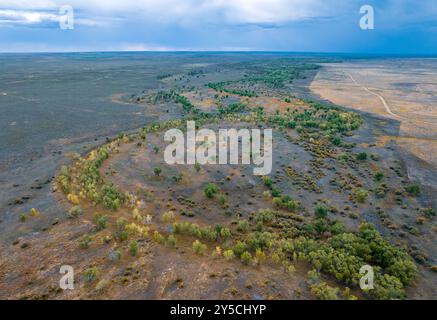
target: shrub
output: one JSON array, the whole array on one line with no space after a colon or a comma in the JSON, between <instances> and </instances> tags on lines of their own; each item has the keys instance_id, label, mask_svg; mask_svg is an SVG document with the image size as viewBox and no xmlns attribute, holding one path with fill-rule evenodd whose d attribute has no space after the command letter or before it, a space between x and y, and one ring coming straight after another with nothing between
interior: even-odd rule
<instances>
[{"instance_id":1,"label":"shrub","mask_svg":"<svg viewBox=\"0 0 437 320\"><path fill-rule=\"evenodd\" d=\"M226 261L228 261L232 260L235 256L233 250L229 249L230 250L225 250L223 253L223 255Z\"/></svg>"},{"instance_id":2,"label":"shrub","mask_svg":"<svg viewBox=\"0 0 437 320\"><path fill-rule=\"evenodd\" d=\"M107 235L106 235L102 237L102 242L105 244L107 244L111 242L112 238L111 236Z\"/></svg>"},{"instance_id":3,"label":"shrub","mask_svg":"<svg viewBox=\"0 0 437 320\"><path fill-rule=\"evenodd\" d=\"M68 214L69 218L76 218L83 213L83 209L82 211L81 207L76 205L76 206L71 207L69 211L68 210Z\"/></svg>"},{"instance_id":4,"label":"shrub","mask_svg":"<svg viewBox=\"0 0 437 320\"><path fill-rule=\"evenodd\" d=\"M356 198L359 203L365 203L368 197L368 192L365 190L361 188L357 188L354 193Z\"/></svg>"},{"instance_id":5,"label":"shrub","mask_svg":"<svg viewBox=\"0 0 437 320\"><path fill-rule=\"evenodd\" d=\"M201 165L200 164L196 162L194 165L194 167L197 173L199 173L201 169Z\"/></svg>"},{"instance_id":6,"label":"shrub","mask_svg":"<svg viewBox=\"0 0 437 320\"><path fill-rule=\"evenodd\" d=\"M30 213L28 214L32 217L37 217L42 214L41 213L41 212L38 211L38 209L32 208L31 210L30 208Z\"/></svg>"},{"instance_id":7,"label":"shrub","mask_svg":"<svg viewBox=\"0 0 437 320\"><path fill-rule=\"evenodd\" d=\"M78 205L79 203L79 197L76 195L71 193L67 195L67 197L68 201L74 205Z\"/></svg>"},{"instance_id":8,"label":"shrub","mask_svg":"<svg viewBox=\"0 0 437 320\"><path fill-rule=\"evenodd\" d=\"M377 275L375 280L374 289L370 291L371 296L375 298L381 300L398 299L402 299L406 296L403 290L403 286L399 279L395 277L388 274L383 275Z\"/></svg>"},{"instance_id":9,"label":"shrub","mask_svg":"<svg viewBox=\"0 0 437 320\"><path fill-rule=\"evenodd\" d=\"M255 218L255 219L257 222L266 223L270 223L274 218L274 213L272 210L266 209L259 209L259 210Z\"/></svg>"},{"instance_id":10,"label":"shrub","mask_svg":"<svg viewBox=\"0 0 437 320\"><path fill-rule=\"evenodd\" d=\"M271 192L272 197L279 197L281 194L282 193L281 190L275 187L272 187Z\"/></svg>"},{"instance_id":11,"label":"shrub","mask_svg":"<svg viewBox=\"0 0 437 320\"><path fill-rule=\"evenodd\" d=\"M99 272L97 267L94 266L89 268L84 271L84 277L85 281L90 282L95 281L97 279L98 273Z\"/></svg>"},{"instance_id":12,"label":"shrub","mask_svg":"<svg viewBox=\"0 0 437 320\"><path fill-rule=\"evenodd\" d=\"M376 181L380 181L384 178L384 174L380 171L379 171L375 173L374 178Z\"/></svg>"},{"instance_id":13,"label":"shrub","mask_svg":"<svg viewBox=\"0 0 437 320\"><path fill-rule=\"evenodd\" d=\"M109 286L110 282L108 280L102 279L104 280L100 280L97 284L96 283L95 290L100 293L104 291L105 291L105 289Z\"/></svg>"},{"instance_id":14,"label":"shrub","mask_svg":"<svg viewBox=\"0 0 437 320\"><path fill-rule=\"evenodd\" d=\"M172 177L173 181L177 183L181 182L183 179L183 174L181 173L177 175Z\"/></svg>"},{"instance_id":15,"label":"shrub","mask_svg":"<svg viewBox=\"0 0 437 320\"><path fill-rule=\"evenodd\" d=\"M218 191L218 187L213 183L208 183L204 190L204 193L206 197L212 199Z\"/></svg>"},{"instance_id":16,"label":"shrub","mask_svg":"<svg viewBox=\"0 0 437 320\"><path fill-rule=\"evenodd\" d=\"M154 231L154 236L153 234L154 241L160 244L164 244L165 242L165 237L157 231Z\"/></svg>"},{"instance_id":17,"label":"shrub","mask_svg":"<svg viewBox=\"0 0 437 320\"><path fill-rule=\"evenodd\" d=\"M332 143L336 146L340 146L342 141L340 137L338 136L334 136L332 139Z\"/></svg>"},{"instance_id":18,"label":"shrub","mask_svg":"<svg viewBox=\"0 0 437 320\"><path fill-rule=\"evenodd\" d=\"M416 197L420 195L421 191L420 186L416 184L411 184L405 188L406 192L411 196L412 196Z\"/></svg>"},{"instance_id":19,"label":"shrub","mask_svg":"<svg viewBox=\"0 0 437 320\"><path fill-rule=\"evenodd\" d=\"M239 240L238 240L233 249L234 254L238 257L239 257L244 253L242 252L246 251L247 245L243 242Z\"/></svg>"},{"instance_id":20,"label":"shrub","mask_svg":"<svg viewBox=\"0 0 437 320\"><path fill-rule=\"evenodd\" d=\"M155 168L154 169L154 173L156 176L160 176L161 172L162 174L162 169L158 167L157 167Z\"/></svg>"},{"instance_id":21,"label":"shrub","mask_svg":"<svg viewBox=\"0 0 437 320\"><path fill-rule=\"evenodd\" d=\"M200 255L205 253L207 249L207 246L199 241L200 240L195 240L192 245L193 249L193 250L195 253Z\"/></svg>"},{"instance_id":22,"label":"shrub","mask_svg":"<svg viewBox=\"0 0 437 320\"><path fill-rule=\"evenodd\" d=\"M165 223L169 223L174 220L175 216L174 212L172 211L169 211L165 212L162 216L162 221Z\"/></svg>"},{"instance_id":23,"label":"shrub","mask_svg":"<svg viewBox=\"0 0 437 320\"><path fill-rule=\"evenodd\" d=\"M428 217L432 217L436 215L436 211L432 208L431 207L427 208L422 208L422 210L421 210L424 215Z\"/></svg>"},{"instance_id":24,"label":"shrub","mask_svg":"<svg viewBox=\"0 0 437 320\"><path fill-rule=\"evenodd\" d=\"M105 229L107 225L108 217L107 215L100 215L96 216L96 229L99 231Z\"/></svg>"},{"instance_id":25,"label":"shrub","mask_svg":"<svg viewBox=\"0 0 437 320\"><path fill-rule=\"evenodd\" d=\"M275 207L281 208L283 204L281 198L277 197L276 197L272 199L272 202Z\"/></svg>"},{"instance_id":26,"label":"shrub","mask_svg":"<svg viewBox=\"0 0 437 320\"><path fill-rule=\"evenodd\" d=\"M271 196L271 192L266 190L266 192L265 190L262 194L263 198L268 199L270 199Z\"/></svg>"},{"instance_id":27,"label":"shrub","mask_svg":"<svg viewBox=\"0 0 437 320\"><path fill-rule=\"evenodd\" d=\"M252 261L252 255L247 251L246 251L241 254L241 259L242 263L247 265L248 264Z\"/></svg>"},{"instance_id":28,"label":"shrub","mask_svg":"<svg viewBox=\"0 0 437 320\"><path fill-rule=\"evenodd\" d=\"M173 235L169 235L167 239L167 243L172 247L176 247L177 243L177 241L175 237Z\"/></svg>"},{"instance_id":29,"label":"shrub","mask_svg":"<svg viewBox=\"0 0 437 320\"><path fill-rule=\"evenodd\" d=\"M279 208L285 209L291 212L294 212L299 209L300 205L301 204L297 201L292 199L288 196L281 196L280 198L278 197L273 198L272 201L275 206Z\"/></svg>"},{"instance_id":30,"label":"shrub","mask_svg":"<svg viewBox=\"0 0 437 320\"><path fill-rule=\"evenodd\" d=\"M81 239L79 243L80 248L84 249L88 249L90 244L92 240L92 237L88 235L84 235Z\"/></svg>"},{"instance_id":31,"label":"shrub","mask_svg":"<svg viewBox=\"0 0 437 320\"><path fill-rule=\"evenodd\" d=\"M263 249L258 248L257 250L256 248L255 257L256 259L258 264L259 264L263 263L266 259L266 255L265 254L262 250Z\"/></svg>"},{"instance_id":32,"label":"shrub","mask_svg":"<svg viewBox=\"0 0 437 320\"><path fill-rule=\"evenodd\" d=\"M121 242L127 240L128 236L128 231L126 230L127 220L124 218L118 218L116 222L116 230L114 236L117 240Z\"/></svg>"},{"instance_id":33,"label":"shrub","mask_svg":"<svg viewBox=\"0 0 437 320\"><path fill-rule=\"evenodd\" d=\"M220 204L223 206L225 206L226 202L226 197L223 195L221 195L219 199Z\"/></svg>"},{"instance_id":34,"label":"shrub","mask_svg":"<svg viewBox=\"0 0 437 320\"><path fill-rule=\"evenodd\" d=\"M311 293L321 300L338 300L338 293L339 289L338 288L334 288L330 286L325 282L324 283L323 281L316 284L310 285L310 287Z\"/></svg>"},{"instance_id":35,"label":"shrub","mask_svg":"<svg viewBox=\"0 0 437 320\"><path fill-rule=\"evenodd\" d=\"M132 256L136 256L138 251L138 245L137 241L132 241L131 243L130 241L129 247L129 251Z\"/></svg>"},{"instance_id":36,"label":"shrub","mask_svg":"<svg viewBox=\"0 0 437 320\"><path fill-rule=\"evenodd\" d=\"M358 154L357 155L357 160L358 160L362 161L367 160L367 153L363 152Z\"/></svg>"},{"instance_id":37,"label":"shrub","mask_svg":"<svg viewBox=\"0 0 437 320\"><path fill-rule=\"evenodd\" d=\"M254 250L260 248L260 249L264 249L268 247L268 245L269 241L273 238L271 233L267 232L255 232L249 234L246 239L247 246Z\"/></svg>"},{"instance_id":38,"label":"shrub","mask_svg":"<svg viewBox=\"0 0 437 320\"><path fill-rule=\"evenodd\" d=\"M214 259L218 259L222 254L222 251L220 246L216 246L215 250L213 251L212 256Z\"/></svg>"},{"instance_id":39,"label":"shrub","mask_svg":"<svg viewBox=\"0 0 437 320\"><path fill-rule=\"evenodd\" d=\"M118 250L114 251L111 251L108 256L108 259L113 262L121 260L121 252Z\"/></svg>"},{"instance_id":40,"label":"shrub","mask_svg":"<svg viewBox=\"0 0 437 320\"><path fill-rule=\"evenodd\" d=\"M219 234L221 239L225 240L229 239L232 235L230 229L226 227L224 227L220 229L220 234Z\"/></svg>"},{"instance_id":41,"label":"shrub","mask_svg":"<svg viewBox=\"0 0 437 320\"><path fill-rule=\"evenodd\" d=\"M315 206L315 215L319 218L326 218L328 214L328 208L323 205L319 204Z\"/></svg>"},{"instance_id":42,"label":"shrub","mask_svg":"<svg viewBox=\"0 0 437 320\"><path fill-rule=\"evenodd\" d=\"M238 222L237 229L238 231L243 232L247 232L249 230L250 226L249 222L246 220L241 220Z\"/></svg>"},{"instance_id":43,"label":"shrub","mask_svg":"<svg viewBox=\"0 0 437 320\"><path fill-rule=\"evenodd\" d=\"M268 187L268 188L272 188L273 184L273 182L270 177L266 176L263 176L262 178L264 185Z\"/></svg>"},{"instance_id":44,"label":"shrub","mask_svg":"<svg viewBox=\"0 0 437 320\"><path fill-rule=\"evenodd\" d=\"M114 211L117 211L123 203L124 201L124 196L121 192L117 191L119 190L112 185L114 184L111 184L103 186L102 190L103 196L103 204L108 208Z\"/></svg>"}]
</instances>

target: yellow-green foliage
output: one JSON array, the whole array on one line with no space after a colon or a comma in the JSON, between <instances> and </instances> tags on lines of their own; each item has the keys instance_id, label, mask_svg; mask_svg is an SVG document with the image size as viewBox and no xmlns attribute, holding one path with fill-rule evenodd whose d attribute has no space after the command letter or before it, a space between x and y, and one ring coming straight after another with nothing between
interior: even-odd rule
<instances>
[{"instance_id":1,"label":"yellow-green foliage","mask_svg":"<svg viewBox=\"0 0 437 320\"><path fill-rule=\"evenodd\" d=\"M175 237L173 235L169 235L167 239L167 243L172 247L176 247L177 243L177 241Z\"/></svg>"},{"instance_id":2,"label":"yellow-green foliage","mask_svg":"<svg viewBox=\"0 0 437 320\"><path fill-rule=\"evenodd\" d=\"M377 299L403 298L403 287L409 284L418 272L417 268L411 257L404 251L392 245L385 240L373 226L367 223L363 223L360 227L358 234L348 233L342 233L332 237L326 241L319 241L312 239L302 237L290 241L287 251L297 253L299 257L312 263L315 268L331 274L338 280L346 284L357 284L361 276L359 272L361 266L368 264L374 266L375 272L375 289L368 293Z\"/></svg>"},{"instance_id":3,"label":"yellow-green foliage","mask_svg":"<svg viewBox=\"0 0 437 320\"><path fill-rule=\"evenodd\" d=\"M200 255L205 253L207 249L207 246L199 241L200 240L195 240L192 245L193 249L193 250L195 253Z\"/></svg>"},{"instance_id":4,"label":"yellow-green foliage","mask_svg":"<svg viewBox=\"0 0 437 320\"><path fill-rule=\"evenodd\" d=\"M169 211L165 212L162 216L162 221L165 223L169 223L173 221L175 217L175 215L173 211Z\"/></svg>"},{"instance_id":5,"label":"yellow-green foliage","mask_svg":"<svg viewBox=\"0 0 437 320\"><path fill-rule=\"evenodd\" d=\"M230 250L225 250L223 253L223 255L226 261L228 261L232 260L235 256L233 250L229 249Z\"/></svg>"},{"instance_id":6,"label":"yellow-green foliage","mask_svg":"<svg viewBox=\"0 0 437 320\"><path fill-rule=\"evenodd\" d=\"M154 236L153 234L154 241L155 241L160 244L164 244L165 242L165 237L157 231L154 231Z\"/></svg>"}]
</instances>

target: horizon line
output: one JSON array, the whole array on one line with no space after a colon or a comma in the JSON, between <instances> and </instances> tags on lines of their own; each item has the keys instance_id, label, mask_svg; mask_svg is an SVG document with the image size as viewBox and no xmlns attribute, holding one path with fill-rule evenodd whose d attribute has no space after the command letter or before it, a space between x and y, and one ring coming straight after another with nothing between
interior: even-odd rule
<instances>
[{"instance_id":1,"label":"horizon line","mask_svg":"<svg viewBox=\"0 0 437 320\"><path fill-rule=\"evenodd\" d=\"M374 52L340 52L318 51L302 51L280 50L86 50L64 51L58 51L0 51L0 54L63 54L86 53L244 53L253 53L294 54L308 54L331 55L357 55L380 56L392 56L415 57L437 57L437 53L396 53Z\"/></svg>"}]
</instances>

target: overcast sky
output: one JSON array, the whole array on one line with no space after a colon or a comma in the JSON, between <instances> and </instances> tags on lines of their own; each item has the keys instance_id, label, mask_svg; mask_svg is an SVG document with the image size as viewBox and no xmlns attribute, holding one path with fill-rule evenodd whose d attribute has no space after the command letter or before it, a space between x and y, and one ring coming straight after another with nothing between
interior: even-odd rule
<instances>
[{"instance_id":1,"label":"overcast sky","mask_svg":"<svg viewBox=\"0 0 437 320\"><path fill-rule=\"evenodd\" d=\"M0 0L0 52L45 51L101 51L162 50L217 51L228 50L333 52L419 54L437 54L437 0L379 0L375 1L341 0L152 0L14 0ZM364 4L373 5L375 12L375 30L361 30L359 23L361 17L360 8ZM62 30L59 24L59 8L69 4L74 10L74 29Z\"/></svg>"}]
</instances>

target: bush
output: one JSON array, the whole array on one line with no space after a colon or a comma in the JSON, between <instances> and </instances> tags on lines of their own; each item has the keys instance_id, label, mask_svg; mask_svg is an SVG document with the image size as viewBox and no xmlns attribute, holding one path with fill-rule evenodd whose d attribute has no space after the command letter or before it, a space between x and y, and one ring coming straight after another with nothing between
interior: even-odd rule
<instances>
[{"instance_id":1,"label":"bush","mask_svg":"<svg viewBox=\"0 0 437 320\"><path fill-rule=\"evenodd\" d=\"M110 235L106 235L102 237L102 242L105 244L107 244L111 242L112 241L112 237Z\"/></svg>"},{"instance_id":2,"label":"bush","mask_svg":"<svg viewBox=\"0 0 437 320\"><path fill-rule=\"evenodd\" d=\"M221 195L219 199L219 201L221 205L221 206L225 206L226 202L226 197L223 195Z\"/></svg>"},{"instance_id":3,"label":"bush","mask_svg":"<svg viewBox=\"0 0 437 320\"><path fill-rule=\"evenodd\" d=\"M162 174L162 169L158 167L157 167L155 168L154 169L154 173L156 176L160 176L161 172Z\"/></svg>"},{"instance_id":4,"label":"bush","mask_svg":"<svg viewBox=\"0 0 437 320\"><path fill-rule=\"evenodd\" d=\"M223 255L226 261L228 261L232 260L235 256L233 250L232 250L228 249L230 250L225 250L223 253Z\"/></svg>"},{"instance_id":5,"label":"bush","mask_svg":"<svg viewBox=\"0 0 437 320\"><path fill-rule=\"evenodd\" d=\"M129 251L132 256L136 256L138 251L138 245L137 241L132 241L131 243L130 241L129 247Z\"/></svg>"},{"instance_id":6,"label":"bush","mask_svg":"<svg viewBox=\"0 0 437 320\"><path fill-rule=\"evenodd\" d=\"M266 255L265 254L262 250L263 249L258 248L257 250L256 248L255 257L256 259L258 264L259 264L263 263L266 259Z\"/></svg>"},{"instance_id":7,"label":"bush","mask_svg":"<svg viewBox=\"0 0 437 320\"><path fill-rule=\"evenodd\" d=\"M232 235L230 229L226 227L224 227L220 229L220 234L219 232L220 237L222 240L226 240L230 238Z\"/></svg>"},{"instance_id":8,"label":"bush","mask_svg":"<svg viewBox=\"0 0 437 320\"><path fill-rule=\"evenodd\" d=\"M172 177L173 181L177 183L181 182L183 179L183 174L181 173L177 175Z\"/></svg>"},{"instance_id":9,"label":"bush","mask_svg":"<svg viewBox=\"0 0 437 320\"><path fill-rule=\"evenodd\" d=\"M124 202L124 196L121 192L117 191L119 190L112 185L114 184L111 184L103 186L102 190L103 196L103 204L108 208L114 211L117 211Z\"/></svg>"},{"instance_id":10,"label":"bush","mask_svg":"<svg viewBox=\"0 0 437 320\"><path fill-rule=\"evenodd\" d=\"M359 203L363 203L367 201L368 196L368 192L365 190L361 188L357 188L354 193L356 198Z\"/></svg>"},{"instance_id":11,"label":"bush","mask_svg":"<svg viewBox=\"0 0 437 320\"><path fill-rule=\"evenodd\" d=\"M88 235L84 235L81 239L79 243L80 248L84 249L88 249L90 244L92 240L92 237Z\"/></svg>"},{"instance_id":12,"label":"bush","mask_svg":"<svg viewBox=\"0 0 437 320\"><path fill-rule=\"evenodd\" d=\"M357 155L357 160L358 160L362 161L367 160L367 153L363 152L358 154Z\"/></svg>"},{"instance_id":13,"label":"bush","mask_svg":"<svg viewBox=\"0 0 437 320\"><path fill-rule=\"evenodd\" d=\"M69 211L68 210L68 214L69 218L76 218L83 213L83 211L81 207L76 205L76 206L71 207Z\"/></svg>"},{"instance_id":14,"label":"bush","mask_svg":"<svg viewBox=\"0 0 437 320\"><path fill-rule=\"evenodd\" d=\"M165 242L165 237L157 231L154 231L154 236L153 234L154 241L160 244L164 244Z\"/></svg>"},{"instance_id":15,"label":"bush","mask_svg":"<svg viewBox=\"0 0 437 320\"><path fill-rule=\"evenodd\" d=\"M338 136L336 136L332 138L332 143L336 146L340 146L342 141L340 137Z\"/></svg>"},{"instance_id":16,"label":"bush","mask_svg":"<svg viewBox=\"0 0 437 320\"><path fill-rule=\"evenodd\" d=\"M238 257L240 257L247 248L247 245L243 242L239 240L238 240L233 249L234 254Z\"/></svg>"},{"instance_id":17,"label":"bush","mask_svg":"<svg viewBox=\"0 0 437 320\"><path fill-rule=\"evenodd\" d=\"M421 191L420 186L416 184L414 184L407 186L405 189L407 193L411 196L412 196L416 197L420 195Z\"/></svg>"},{"instance_id":18,"label":"bush","mask_svg":"<svg viewBox=\"0 0 437 320\"><path fill-rule=\"evenodd\" d=\"M266 249L268 246L269 241L271 241L273 237L271 233L267 232L262 232L256 231L258 232L251 233L247 236L246 240L247 246L249 246L252 250L261 249Z\"/></svg>"},{"instance_id":19,"label":"bush","mask_svg":"<svg viewBox=\"0 0 437 320\"><path fill-rule=\"evenodd\" d=\"M279 197L281 194L282 193L281 190L275 187L272 187L271 192L271 196L274 197Z\"/></svg>"},{"instance_id":20,"label":"bush","mask_svg":"<svg viewBox=\"0 0 437 320\"><path fill-rule=\"evenodd\" d=\"M246 233L244 232L247 232L249 230L250 226L249 222L246 220L241 220L238 222L237 229L238 231Z\"/></svg>"},{"instance_id":21,"label":"bush","mask_svg":"<svg viewBox=\"0 0 437 320\"><path fill-rule=\"evenodd\" d=\"M315 206L315 215L319 218L326 218L328 214L328 208L323 205L319 204Z\"/></svg>"},{"instance_id":22,"label":"bush","mask_svg":"<svg viewBox=\"0 0 437 320\"><path fill-rule=\"evenodd\" d=\"M196 162L194 165L194 167L197 173L199 173L201 169L201 165L200 164Z\"/></svg>"},{"instance_id":23,"label":"bush","mask_svg":"<svg viewBox=\"0 0 437 320\"><path fill-rule=\"evenodd\" d=\"M216 246L215 250L213 251L212 256L214 259L218 259L222 254L222 250L220 246Z\"/></svg>"},{"instance_id":24,"label":"bush","mask_svg":"<svg viewBox=\"0 0 437 320\"><path fill-rule=\"evenodd\" d=\"M375 280L374 289L370 291L370 295L375 298L380 300L403 299L406 297L404 292L402 283L395 277L388 274L383 275L377 275Z\"/></svg>"},{"instance_id":25,"label":"bush","mask_svg":"<svg viewBox=\"0 0 437 320\"><path fill-rule=\"evenodd\" d=\"M107 280L103 280L105 279L101 280L96 284L95 289L96 291L100 293L104 292L106 288L110 285L110 282Z\"/></svg>"},{"instance_id":26,"label":"bush","mask_svg":"<svg viewBox=\"0 0 437 320\"><path fill-rule=\"evenodd\" d=\"M212 199L218 191L218 187L213 183L208 183L204 190L204 193L206 197Z\"/></svg>"},{"instance_id":27,"label":"bush","mask_svg":"<svg viewBox=\"0 0 437 320\"><path fill-rule=\"evenodd\" d=\"M325 282L319 282L319 283L311 285L310 286L311 293L315 295L318 299L323 300L337 300L339 299L338 294L339 289L338 288L334 288L330 286Z\"/></svg>"},{"instance_id":28,"label":"bush","mask_svg":"<svg viewBox=\"0 0 437 320\"><path fill-rule=\"evenodd\" d=\"M379 171L375 173L374 178L375 180L379 182L380 181L384 178L384 174L381 172Z\"/></svg>"},{"instance_id":29,"label":"bush","mask_svg":"<svg viewBox=\"0 0 437 320\"><path fill-rule=\"evenodd\" d=\"M252 255L247 251L246 251L242 253L241 258L242 263L248 265L252 260Z\"/></svg>"},{"instance_id":30,"label":"bush","mask_svg":"<svg viewBox=\"0 0 437 320\"><path fill-rule=\"evenodd\" d=\"M165 223L169 223L174 220L175 216L174 212L172 211L169 211L165 212L162 216L162 221Z\"/></svg>"},{"instance_id":31,"label":"bush","mask_svg":"<svg viewBox=\"0 0 437 320\"><path fill-rule=\"evenodd\" d=\"M95 281L97 279L98 273L98 268L94 266L95 267L91 267L85 270L84 275L84 277L85 281L90 282Z\"/></svg>"},{"instance_id":32,"label":"bush","mask_svg":"<svg viewBox=\"0 0 437 320\"><path fill-rule=\"evenodd\" d=\"M433 208L429 207L430 208L422 208L422 212L425 216L430 217L436 216L436 212Z\"/></svg>"},{"instance_id":33,"label":"bush","mask_svg":"<svg viewBox=\"0 0 437 320\"><path fill-rule=\"evenodd\" d=\"M200 255L205 253L207 249L207 246L199 241L200 240L195 240L192 245L193 249L193 250L195 253Z\"/></svg>"},{"instance_id":34,"label":"bush","mask_svg":"<svg viewBox=\"0 0 437 320\"><path fill-rule=\"evenodd\" d=\"M273 184L273 182L270 177L266 176L263 176L262 178L264 185L268 187L268 188L272 188Z\"/></svg>"},{"instance_id":35,"label":"bush","mask_svg":"<svg viewBox=\"0 0 437 320\"><path fill-rule=\"evenodd\" d=\"M177 243L177 241L175 237L173 235L169 235L167 239L167 243L172 247L176 247Z\"/></svg>"},{"instance_id":36,"label":"bush","mask_svg":"<svg viewBox=\"0 0 437 320\"><path fill-rule=\"evenodd\" d=\"M128 236L128 233L126 229L127 221L125 218L118 218L116 222L116 230L114 236L117 240L121 242L127 240Z\"/></svg>"},{"instance_id":37,"label":"bush","mask_svg":"<svg viewBox=\"0 0 437 320\"><path fill-rule=\"evenodd\" d=\"M269 223L273 221L274 217L274 213L272 210L266 209L259 209L259 210L255 218L255 221L258 222L265 223Z\"/></svg>"},{"instance_id":38,"label":"bush","mask_svg":"<svg viewBox=\"0 0 437 320\"><path fill-rule=\"evenodd\" d=\"M292 199L288 196L281 196L280 198L278 197L273 198L272 201L275 206L282 209L285 209L291 212L294 212L299 209L300 205L301 204L297 201Z\"/></svg>"},{"instance_id":39,"label":"bush","mask_svg":"<svg viewBox=\"0 0 437 320\"><path fill-rule=\"evenodd\" d=\"M100 215L96 216L96 229L99 231L105 229L107 225L108 217L107 215Z\"/></svg>"}]
</instances>

